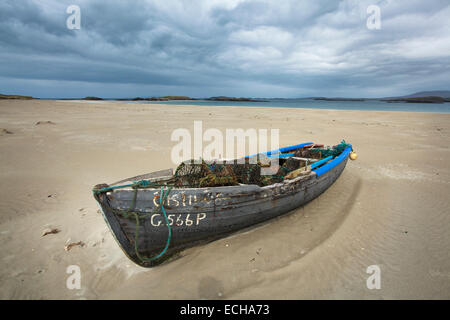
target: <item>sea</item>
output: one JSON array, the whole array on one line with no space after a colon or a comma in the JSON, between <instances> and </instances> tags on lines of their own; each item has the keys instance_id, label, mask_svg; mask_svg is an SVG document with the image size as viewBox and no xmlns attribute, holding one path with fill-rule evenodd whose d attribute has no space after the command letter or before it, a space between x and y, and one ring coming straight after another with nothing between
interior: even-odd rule
<instances>
[{"instance_id":1,"label":"sea","mask_svg":"<svg viewBox=\"0 0 450 320\"><path fill-rule=\"evenodd\" d=\"M215 101L207 100L187 100L165 101L121 101L125 103L153 104L176 105L196 105L216 107L236 106L247 107L261 107L284 108L297 108L320 109L349 110L387 111L410 112L450 113L450 103L435 104L431 103L411 103L401 102L389 103L384 101L372 99L361 101L332 101L309 99L301 98L303 99L264 99L264 102Z\"/></svg>"}]
</instances>

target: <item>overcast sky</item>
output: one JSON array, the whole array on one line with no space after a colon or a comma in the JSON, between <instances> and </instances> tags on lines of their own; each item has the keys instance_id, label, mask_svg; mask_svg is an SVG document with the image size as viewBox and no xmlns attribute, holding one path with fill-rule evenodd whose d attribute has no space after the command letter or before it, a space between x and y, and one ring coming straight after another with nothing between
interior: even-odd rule
<instances>
[{"instance_id":1,"label":"overcast sky","mask_svg":"<svg viewBox=\"0 0 450 320\"><path fill-rule=\"evenodd\" d=\"M297 97L318 96L377 97L401 95L424 90L450 90L450 0L323 1L279 0L192 0L130 1L108 0L0 0L0 93L32 95L36 97L82 97L90 95L113 98L142 96L187 95L194 97L205 97L221 95L255 97ZM74 4L81 8L81 30L71 30L66 27L67 7ZM378 5L381 13L381 29L368 29L368 5Z\"/></svg>"}]
</instances>

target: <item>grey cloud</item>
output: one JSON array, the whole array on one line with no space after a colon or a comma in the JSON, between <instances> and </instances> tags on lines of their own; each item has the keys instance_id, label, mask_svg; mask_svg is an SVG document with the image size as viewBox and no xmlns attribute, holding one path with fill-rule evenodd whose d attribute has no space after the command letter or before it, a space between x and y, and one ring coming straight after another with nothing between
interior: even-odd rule
<instances>
[{"instance_id":1,"label":"grey cloud","mask_svg":"<svg viewBox=\"0 0 450 320\"><path fill-rule=\"evenodd\" d=\"M143 1L99 1L75 0L21 1L8 0L0 2L0 82L0 86L12 92L16 89L20 79L30 88L37 85L34 80L59 81L60 85L54 90L53 97L64 97L64 82L68 87L78 83L107 84L112 88L109 96L116 96L118 85L123 96L134 93L133 84L142 91L141 96L154 89L152 95L171 93L197 96L224 95L270 96L339 95L353 96L377 94L385 90L387 96L409 90L441 88L450 84L450 45L449 22L450 6L447 1L353 1L295 1L243 0ZM65 22L68 15L65 11L69 4L78 4L81 8L82 30L67 30ZM377 4L381 8L382 30L368 30L366 26L366 9L369 4ZM79 96L85 95L85 89L80 89Z\"/></svg>"}]
</instances>

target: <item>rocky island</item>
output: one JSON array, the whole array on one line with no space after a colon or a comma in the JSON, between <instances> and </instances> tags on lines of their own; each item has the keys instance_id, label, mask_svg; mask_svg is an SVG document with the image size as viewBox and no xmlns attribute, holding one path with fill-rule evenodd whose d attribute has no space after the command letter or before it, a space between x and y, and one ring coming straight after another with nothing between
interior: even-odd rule
<instances>
[{"instance_id":1,"label":"rocky island","mask_svg":"<svg viewBox=\"0 0 450 320\"><path fill-rule=\"evenodd\" d=\"M242 102L268 102L265 100L256 99L248 98L243 98L220 96L216 97L212 97L205 100L216 101L225 101Z\"/></svg>"},{"instance_id":2,"label":"rocky island","mask_svg":"<svg viewBox=\"0 0 450 320\"><path fill-rule=\"evenodd\" d=\"M334 98L320 97L316 97L312 99L315 100L332 101L364 101L367 99L361 98Z\"/></svg>"},{"instance_id":3,"label":"rocky island","mask_svg":"<svg viewBox=\"0 0 450 320\"><path fill-rule=\"evenodd\" d=\"M80 100L95 101L101 101L105 99L93 96L90 96L86 97Z\"/></svg>"},{"instance_id":4,"label":"rocky island","mask_svg":"<svg viewBox=\"0 0 450 320\"><path fill-rule=\"evenodd\" d=\"M198 100L187 96L164 96L162 97L147 97L145 98L141 97L131 98L115 99L118 101L165 101L184 100Z\"/></svg>"},{"instance_id":5,"label":"rocky island","mask_svg":"<svg viewBox=\"0 0 450 320\"><path fill-rule=\"evenodd\" d=\"M403 102L412 103L439 103L450 102L450 99L437 96L430 96L426 97L416 97L402 98L386 99L381 101L385 101L389 103Z\"/></svg>"},{"instance_id":6,"label":"rocky island","mask_svg":"<svg viewBox=\"0 0 450 320\"><path fill-rule=\"evenodd\" d=\"M35 98L31 96L13 95L8 95L0 94L0 99L4 100L8 99L17 100L28 100L35 99Z\"/></svg>"}]
</instances>

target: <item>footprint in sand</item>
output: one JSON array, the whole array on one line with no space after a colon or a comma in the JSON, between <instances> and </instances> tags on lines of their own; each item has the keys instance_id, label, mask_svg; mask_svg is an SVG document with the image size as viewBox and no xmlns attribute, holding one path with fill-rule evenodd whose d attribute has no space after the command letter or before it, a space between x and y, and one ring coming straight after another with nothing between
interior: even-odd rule
<instances>
[{"instance_id":1,"label":"footprint in sand","mask_svg":"<svg viewBox=\"0 0 450 320\"><path fill-rule=\"evenodd\" d=\"M51 121L39 121L34 124L36 125L54 125L57 124Z\"/></svg>"},{"instance_id":2,"label":"footprint in sand","mask_svg":"<svg viewBox=\"0 0 450 320\"><path fill-rule=\"evenodd\" d=\"M13 132L9 130L4 128L0 128L0 136L9 135L13 134Z\"/></svg>"},{"instance_id":3,"label":"footprint in sand","mask_svg":"<svg viewBox=\"0 0 450 320\"><path fill-rule=\"evenodd\" d=\"M51 193L53 194L48 194L46 198L44 200L45 203L54 204L59 202L58 198L59 194L55 193Z\"/></svg>"}]
</instances>

